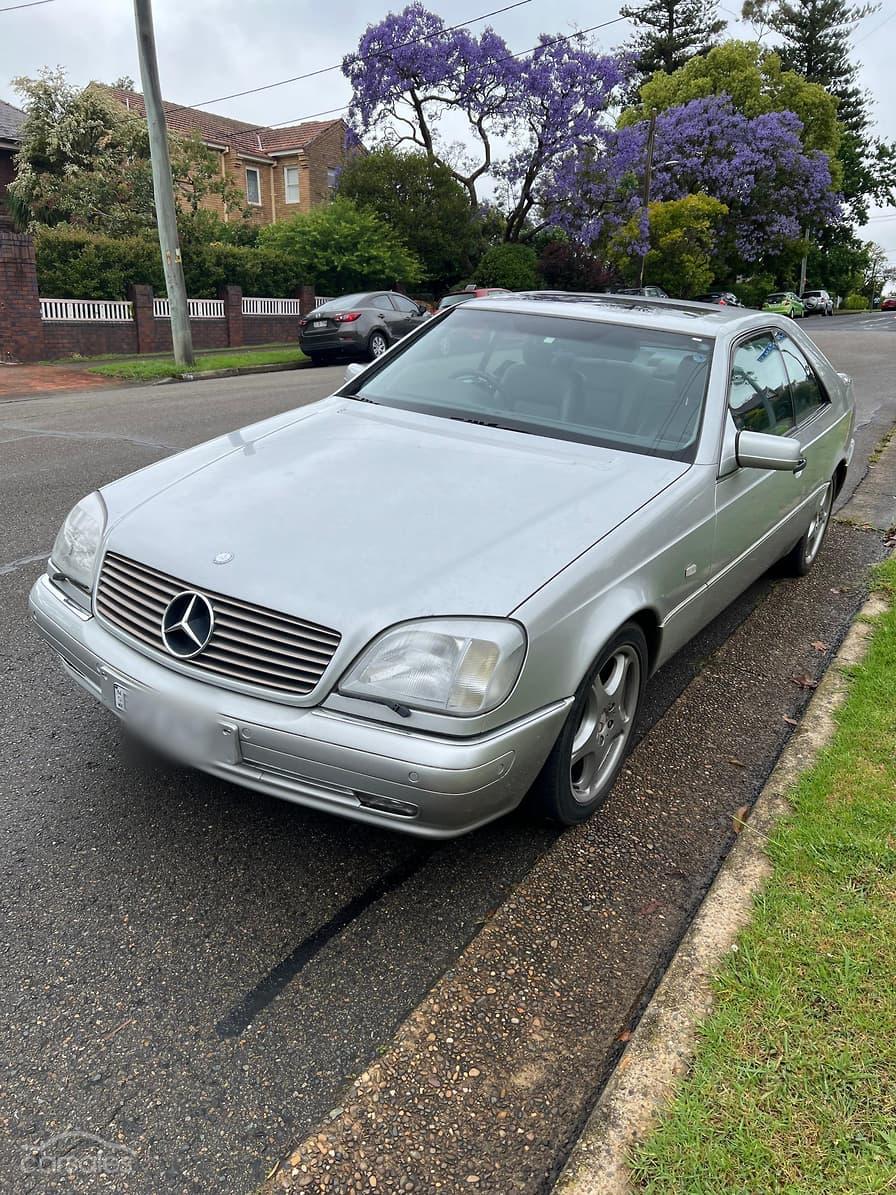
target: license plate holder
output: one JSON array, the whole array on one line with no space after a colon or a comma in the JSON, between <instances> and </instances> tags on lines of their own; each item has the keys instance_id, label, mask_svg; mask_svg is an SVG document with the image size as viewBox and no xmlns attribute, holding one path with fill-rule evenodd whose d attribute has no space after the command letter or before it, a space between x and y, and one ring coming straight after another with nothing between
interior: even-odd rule
<instances>
[{"instance_id":1,"label":"license plate holder","mask_svg":"<svg viewBox=\"0 0 896 1195\"><path fill-rule=\"evenodd\" d=\"M237 727L188 702L164 696L152 690L110 678L111 691L109 705L133 734L163 754L181 763L196 767L213 762L239 762L233 757L238 748Z\"/></svg>"}]
</instances>

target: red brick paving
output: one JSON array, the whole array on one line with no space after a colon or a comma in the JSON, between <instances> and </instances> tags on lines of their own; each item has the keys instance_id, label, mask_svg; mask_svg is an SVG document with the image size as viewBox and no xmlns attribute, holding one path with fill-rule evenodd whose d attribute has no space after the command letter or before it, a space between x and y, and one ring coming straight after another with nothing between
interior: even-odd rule
<instances>
[{"instance_id":1,"label":"red brick paving","mask_svg":"<svg viewBox=\"0 0 896 1195\"><path fill-rule=\"evenodd\" d=\"M97 388L113 384L116 380L90 373L86 368L76 365L0 365L0 399L37 397L44 394Z\"/></svg>"}]
</instances>

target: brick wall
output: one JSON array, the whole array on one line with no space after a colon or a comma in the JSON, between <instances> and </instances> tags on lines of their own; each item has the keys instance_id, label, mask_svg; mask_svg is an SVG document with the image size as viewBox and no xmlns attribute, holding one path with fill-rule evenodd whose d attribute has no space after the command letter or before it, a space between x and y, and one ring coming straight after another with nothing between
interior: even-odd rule
<instances>
[{"instance_id":1,"label":"brick wall","mask_svg":"<svg viewBox=\"0 0 896 1195\"><path fill-rule=\"evenodd\" d=\"M43 355L43 328L40 316L34 245L31 237L0 228L0 361L38 361Z\"/></svg>"},{"instance_id":2,"label":"brick wall","mask_svg":"<svg viewBox=\"0 0 896 1195\"><path fill-rule=\"evenodd\" d=\"M75 355L84 356L95 356L109 354L134 354L138 352L135 323L65 322L54 322L43 323L43 348L35 357L26 359L50 359Z\"/></svg>"},{"instance_id":3,"label":"brick wall","mask_svg":"<svg viewBox=\"0 0 896 1195\"><path fill-rule=\"evenodd\" d=\"M133 306L133 318L119 323L96 320L41 320L33 242L30 237L0 228L0 360L27 362L56 357L146 353L172 351L170 320L153 316L153 289L143 284L130 287L129 297ZM190 319L194 348L199 351L297 340L299 316L242 315L242 289L231 284L222 288L219 297L224 301L224 317L208 319ZM303 314L314 309L314 288L302 286L297 293Z\"/></svg>"}]
</instances>

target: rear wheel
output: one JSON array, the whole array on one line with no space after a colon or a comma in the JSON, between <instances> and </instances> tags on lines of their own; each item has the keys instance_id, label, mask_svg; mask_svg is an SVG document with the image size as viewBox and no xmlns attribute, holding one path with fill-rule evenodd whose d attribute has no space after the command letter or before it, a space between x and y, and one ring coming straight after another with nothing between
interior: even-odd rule
<instances>
[{"instance_id":1,"label":"rear wheel","mask_svg":"<svg viewBox=\"0 0 896 1195\"><path fill-rule=\"evenodd\" d=\"M798 576L804 576L809 572L819 554L829 525L835 490L835 483L832 478L816 500L809 526L801 539L782 561L786 571Z\"/></svg>"},{"instance_id":2,"label":"rear wheel","mask_svg":"<svg viewBox=\"0 0 896 1195\"><path fill-rule=\"evenodd\" d=\"M385 334L379 331L375 331L369 338L368 346L371 359L374 360L383 355L389 347Z\"/></svg>"},{"instance_id":3,"label":"rear wheel","mask_svg":"<svg viewBox=\"0 0 896 1195\"><path fill-rule=\"evenodd\" d=\"M603 804L612 788L627 753L642 700L648 660L646 639L639 626L631 623L624 625L603 650L582 682L563 728L532 790L532 799L543 814L565 825L582 823Z\"/></svg>"}]
</instances>

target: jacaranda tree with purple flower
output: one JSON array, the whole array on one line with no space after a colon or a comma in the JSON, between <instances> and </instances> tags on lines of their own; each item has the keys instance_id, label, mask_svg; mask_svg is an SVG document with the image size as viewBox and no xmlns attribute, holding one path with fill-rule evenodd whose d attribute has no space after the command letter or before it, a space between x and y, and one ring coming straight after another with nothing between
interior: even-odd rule
<instances>
[{"instance_id":1,"label":"jacaranda tree with purple flower","mask_svg":"<svg viewBox=\"0 0 896 1195\"><path fill-rule=\"evenodd\" d=\"M651 199L668 202L701 192L721 202L728 209L719 231L718 254L729 263L749 266L842 219L840 197L833 192L829 160L824 152L803 150L801 121L791 112L772 112L750 118L736 110L727 96L709 96L663 111L657 119ZM631 221L641 208L640 187L646 154L647 121L618 129L601 155L569 155L554 177L553 192L558 221L587 242L605 241L625 226L633 227L631 248L634 257L646 252L646 222Z\"/></svg>"},{"instance_id":2,"label":"jacaranda tree with purple flower","mask_svg":"<svg viewBox=\"0 0 896 1195\"><path fill-rule=\"evenodd\" d=\"M583 40L542 37L536 51L522 58L514 56L502 38L487 28L478 38L465 29L446 29L443 19L417 2L367 28L356 53L345 58L342 68L353 89L351 120L360 134L376 136L394 146L415 146L434 161L445 165L466 189L473 211L479 207L482 185L486 180L496 189L506 216L505 239L514 240L529 236L551 221L543 209L558 165L587 147L602 147L613 134L605 113L616 99L625 73L619 59L593 52Z\"/></svg>"}]
</instances>

